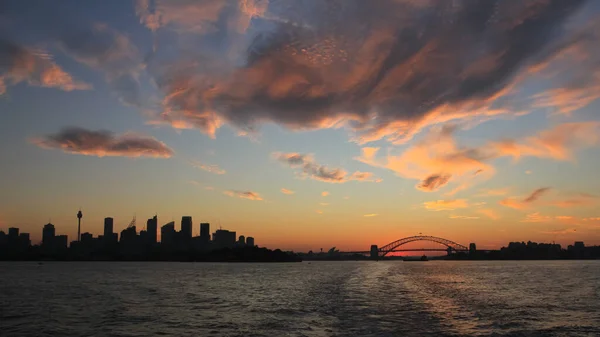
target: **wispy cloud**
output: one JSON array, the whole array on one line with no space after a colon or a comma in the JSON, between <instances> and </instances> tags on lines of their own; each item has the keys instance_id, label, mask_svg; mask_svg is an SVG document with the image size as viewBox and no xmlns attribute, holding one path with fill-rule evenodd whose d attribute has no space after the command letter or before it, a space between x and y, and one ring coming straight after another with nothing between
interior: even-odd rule
<instances>
[{"instance_id":1,"label":"wispy cloud","mask_svg":"<svg viewBox=\"0 0 600 337\"><path fill-rule=\"evenodd\" d=\"M511 197L501 200L499 203L504 206L520 210L529 208L533 205L548 206L552 206L562 208L567 208L591 206L598 204L600 202L600 198L594 195L583 193L567 194L567 196L563 195L556 195L549 200L539 201L543 196L547 195L551 188L541 188L534 191L529 195L521 199L517 197Z\"/></svg>"},{"instance_id":2,"label":"wispy cloud","mask_svg":"<svg viewBox=\"0 0 600 337\"><path fill-rule=\"evenodd\" d=\"M330 183L345 183L349 181L380 182L382 179L376 179L371 172L363 172L357 171L351 174L340 168L330 168L324 165L319 164L315 162L311 155L295 153L286 153L276 152L272 154L275 159L293 168L301 168L300 177L309 177L312 179Z\"/></svg>"},{"instance_id":3,"label":"wispy cloud","mask_svg":"<svg viewBox=\"0 0 600 337\"><path fill-rule=\"evenodd\" d=\"M196 168L201 169L208 172L219 175L225 174L226 172L225 170L220 168L218 165L210 164L204 164L198 161L190 161L191 165Z\"/></svg>"},{"instance_id":4,"label":"wispy cloud","mask_svg":"<svg viewBox=\"0 0 600 337\"><path fill-rule=\"evenodd\" d=\"M258 193L250 191L249 191L228 190L223 192L223 194L224 194L231 197L236 197L244 199L259 201L263 200L263 198Z\"/></svg>"},{"instance_id":5,"label":"wispy cloud","mask_svg":"<svg viewBox=\"0 0 600 337\"><path fill-rule=\"evenodd\" d=\"M555 200L551 202L551 205L562 208L569 208L583 206L592 206L597 204L600 202L600 198L594 195L589 194L585 193L578 193L565 198Z\"/></svg>"},{"instance_id":6,"label":"wispy cloud","mask_svg":"<svg viewBox=\"0 0 600 337\"><path fill-rule=\"evenodd\" d=\"M289 195L295 194L295 192L291 190L285 188L281 188L281 193Z\"/></svg>"},{"instance_id":7,"label":"wispy cloud","mask_svg":"<svg viewBox=\"0 0 600 337\"><path fill-rule=\"evenodd\" d=\"M316 210L315 212L318 214L323 214L323 211L321 210Z\"/></svg>"},{"instance_id":8,"label":"wispy cloud","mask_svg":"<svg viewBox=\"0 0 600 337\"><path fill-rule=\"evenodd\" d=\"M537 189L532 192L527 196L522 199L520 199L513 197L506 198L500 201L499 204L510 208L519 209L524 209L528 208L539 199L543 196L547 194L552 188L547 187Z\"/></svg>"},{"instance_id":9,"label":"wispy cloud","mask_svg":"<svg viewBox=\"0 0 600 337\"><path fill-rule=\"evenodd\" d=\"M120 135L116 135L111 132L102 130L97 131L74 127L63 128L59 133L49 135L39 138L32 139L31 142L40 147L50 149L59 149L65 152L69 153L101 157L106 156L143 157L168 158L174 155L173 150L163 143L152 137L131 133Z\"/></svg>"},{"instance_id":10,"label":"wispy cloud","mask_svg":"<svg viewBox=\"0 0 600 337\"><path fill-rule=\"evenodd\" d=\"M322 193L321 191L321 196L324 197L328 196L330 193L327 191L323 191Z\"/></svg>"},{"instance_id":11,"label":"wispy cloud","mask_svg":"<svg viewBox=\"0 0 600 337\"><path fill-rule=\"evenodd\" d=\"M206 186L198 181L191 180L187 182L192 185L194 185L199 187L203 187L206 190L214 191L214 187L210 186Z\"/></svg>"},{"instance_id":12,"label":"wispy cloud","mask_svg":"<svg viewBox=\"0 0 600 337\"><path fill-rule=\"evenodd\" d=\"M449 218L452 219L470 220L474 220L479 219L479 217L473 216L454 215L453 215L450 215Z\"/></svg>"},{"instance_id":13,"label":"wispy cloud","mask_svg":"<svg viewBox=\"0 0 600 337\"><path fill-rule=\"evenodd\" d=\"M491 189L487 189L481 190L479 194L476 195L479 197L489 197L502 196L506 195L510 192L511 188L507 187L508 188Z\"/></svg>"},{"instance_id":14,"label":"wispy cloud","mask_svg":"<svg viewBox=\"0 0 600 337\"><path fill-rule=\"evenodd\" d=\"M369 213L371 214L365 214L362 216L367 217L375 217L379 215L380 214L373 213Z\"/></svg>"},{"instance_id":15,"label":"wispy cloud","mask_svg":"<svg viewBox=\"0 0 600 337\"><path fill-rule=\"evenodd\" d=\"M496 220L500 219L500 217L496 211L492 209L480 209L476 211L492 220Z\"/></svg>"},{"instance_id":16,"label":"wispy cloud","mask_svg":"<svg viewBox=\"0 0 600 337\"><path fill-rule=\"evenodd\" d=\"M455 200L441 200L426 202L423 203L424 207L429 210L434 211L449 211L457 209L465 208L469 207L467 200L463 199L457 199Z\"/></svg>"},{"instance_id":17,"label":"wispy cloud","mask_svg":"<svg viewBox=\"0 0 600 337\"><path fill-rule=\"evenodd\" d=\"M0 39L0 95L4 94L8 85L14 85L22 82L26 82L30 85L60 89L65 91L82 90L87 90L92 89L92 85L87 83L76 80L68 73L52 60L52 55L43 50L33 50L25 48L11 42Z\"/></svg>"},{"instance_id":18,"label":"wispy cloud","mask_svg":"<svg viewBox=\"0 0 600 337\"><path fill-rule=\"evenodd\" d=\"M327 206L330 204L328 203L322 202L320 203L319 204L319 205L323 206Z\"/></svg>"}]
</instances>

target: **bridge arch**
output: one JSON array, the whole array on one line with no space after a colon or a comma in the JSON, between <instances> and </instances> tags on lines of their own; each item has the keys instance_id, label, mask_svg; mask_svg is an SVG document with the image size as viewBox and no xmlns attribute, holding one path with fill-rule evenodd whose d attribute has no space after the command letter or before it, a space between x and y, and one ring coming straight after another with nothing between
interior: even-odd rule
<instances>
[{"instance_id":1,"label":"bridge arch","mask_svg":"<svg viewBox=\"0 0 600 337\"><path fill-rule=\"evenodd\" d=\"M403 245L411 242L420 241L426 241L433 242L444 245L453 251L466 251L470 250L467 247L457 243L450 240L432 236L424 236L421 235L417 236L412 236L397 240L379 248L379 256L382 257L393 251L399 247Z\"/></svg>"}]
</instances>

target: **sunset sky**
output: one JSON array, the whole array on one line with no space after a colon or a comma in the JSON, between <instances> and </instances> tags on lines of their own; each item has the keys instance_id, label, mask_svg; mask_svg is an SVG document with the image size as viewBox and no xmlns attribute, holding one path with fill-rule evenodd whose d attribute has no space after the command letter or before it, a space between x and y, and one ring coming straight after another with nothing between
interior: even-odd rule
<instances>
[{"instance_id":1,"label":"sunset sky","mask_svg":"<svg viewBox=\"0 0 600 337\"><path fill-rule=\"evenodd\" d=\"M78 208L83 210L82 232L102 233L103 217L115 217L115 230L120 232L136 215L139 229L156 213L160 226L187 214L193 217L195 236L202 221L256 238L257 245L305 251L335 246L342 250L362 250L421 233L495 249L514 241L600 244L600 1L558 0L520 1L333 0L141 1L9 1L0 2L0 230L18 227L39 243L43 224L51 221L70 241L76 238Z\"/></svg>"}]
</instances>

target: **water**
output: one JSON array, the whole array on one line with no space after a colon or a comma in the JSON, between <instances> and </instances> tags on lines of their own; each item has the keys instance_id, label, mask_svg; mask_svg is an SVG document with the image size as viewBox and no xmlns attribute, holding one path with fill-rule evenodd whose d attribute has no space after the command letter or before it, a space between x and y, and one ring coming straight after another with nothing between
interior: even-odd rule
<instances>
[{"instance_id":1,"label":"water","mask_svg":"<svg viewBox=\"0 0 600 337\"><path fill-rule=\"evenodd\" d=\"M137 336L160 335L187 336L527 336L600 336L600 261L462 262L439 261L419 262L321 262L281 264L128 263L0 263L0 336Z\"/></svg>"}]
</instances>

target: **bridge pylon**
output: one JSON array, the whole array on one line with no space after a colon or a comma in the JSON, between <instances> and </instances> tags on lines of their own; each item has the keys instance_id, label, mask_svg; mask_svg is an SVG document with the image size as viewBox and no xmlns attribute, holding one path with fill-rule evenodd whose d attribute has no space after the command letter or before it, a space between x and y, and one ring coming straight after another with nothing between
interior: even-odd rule
<instances>
[{"instance_id":1,"label":"bridge pylon","mask_svg":"<svg viewBox=\"0 0 600 337\"><path fill-rule=\"evenodd\" d=\"M377 245L371 245L370 254L370 258L375 260L378 259L379 259L379 249Z\"/></svg>"}]
</instances>

